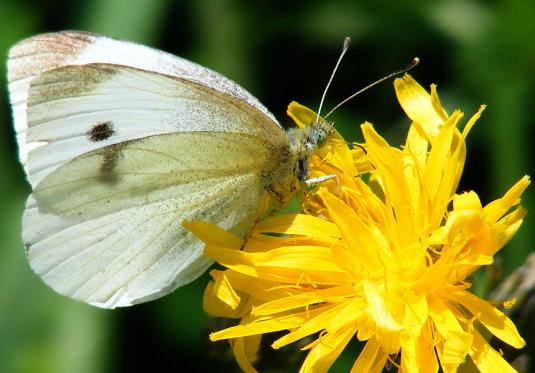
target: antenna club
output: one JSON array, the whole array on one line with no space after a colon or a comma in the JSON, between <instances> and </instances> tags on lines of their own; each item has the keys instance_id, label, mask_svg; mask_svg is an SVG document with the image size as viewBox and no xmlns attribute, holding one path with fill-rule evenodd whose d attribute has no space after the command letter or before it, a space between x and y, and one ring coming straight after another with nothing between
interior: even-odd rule
<instances>
[{"instance_id":1,"label":"antenna club","mask_svg":"<svg viewBox=\"0 0 535 373\"><path fill-rule=\"evenodd\" d=\"M344 40L343 46L343 50L346 51L349 47L351 42L351 38L348 36L346 36Z\"/></svg>"},{"instance_id":2,"label":"antenna club","mask_svg":"<svg viewBox=\"0 0 535 373\"><path fill-rule=\"evenodd\" d=\"M350 39L349 37L345 37L343 47L343 49L338 59L331 75L323 93L317 113L316 118L316 122L319 122L321 111L325 98L326 94L341 61L343 57L347 51L350 43Z\"/></svg>"},{"instance_id":3,"label":"antenna club","mask_svg":"<svg viewBox=\"0 0 535 373\"><path fill-rule=\"evenodd\" d=\"M414 57L411 62L411 66L413 67L419 64L420 62L420 61L419 57Z\"/></svg>"}]
</instances>

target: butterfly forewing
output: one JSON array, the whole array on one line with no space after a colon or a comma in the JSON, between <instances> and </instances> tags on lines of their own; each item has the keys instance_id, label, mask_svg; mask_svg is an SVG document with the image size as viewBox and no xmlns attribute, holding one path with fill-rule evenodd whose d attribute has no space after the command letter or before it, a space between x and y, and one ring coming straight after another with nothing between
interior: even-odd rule
<instances>
[{"instance_id":1,"label":"butterfly forewing","mask_svg":"<svg viewBox=\"0 0 535 373\"><path fill-rule=\"evenodd\" d=\"M199 131L240 132L262 138L269 143L281 144L287 141L283 131L258 110L235 98L190 81L124 66L101 64L91 64L80 66L68 66L45 72L32 80L28 105L28 123L27 138L29 142L42 144L28 154L27 170L33 186L62 163L86 152L112 144L150 135L165 133Z\"/></svg>"},{"instance_id":2,"label":"butterfly forewing","mask_svg":"<svg viewBox=\"0 0 535 373\"><path fill-rule=\"evenodd\" d=\"M19 155L22 163L26 164L26 154L41 144L26 139L27 122L26 111L30 82L35 77L46 71L69 65L82 65L96 63L113 64L132 67L171 76L178 77L203 85L209 89L223 93L253 107L268 118L277 126L274 116L250 94L234 82L204 67L189 61L161 51L133 43L114 39L87 32L75 31L64 31L62 32L45 34L34 36L20 42L10 50L8 62L8 77L10 100L12 105L15 128L19 145Z\"/></svg>"}]
</instances>

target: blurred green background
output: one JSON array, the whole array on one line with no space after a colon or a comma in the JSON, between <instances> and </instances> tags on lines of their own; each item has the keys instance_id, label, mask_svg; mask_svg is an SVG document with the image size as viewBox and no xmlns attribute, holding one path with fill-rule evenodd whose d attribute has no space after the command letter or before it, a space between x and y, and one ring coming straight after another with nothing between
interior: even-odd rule
<instances>
[{"instance_id":1,"label":"blurred green background","mask_svg":"<svg viewBox=\"0 0 535 373\"><path fill-rule=\"evenodd\" d=\"M507 1L331 1L161 0L82 0L72 1L0 0L0 60L5 61L9 47L21 39L37 33L67 29L82 29L153 46L190 59L226 75L246 88L270 109L284 125L291 125L284 111L292 99L316 109L345 35L352 37L352 45L327 97L325 108L330 108L357 89L382 76L407 64L413 56L419 56L422 62L411 74L425 87L436 82L444 104L450 111L458 107L470 116L482 102L489 106L468 139L468 157L461 188L477 190L484 204L496 198L524 174L533 174L533 150L535 95L535 2L531 0ZM204 315L201 305L206 276L162 299L127 309L101 310L63 298L45 286L31 271L25 259L20 236L20 219L29 189L17 160L6 89L0 89L0 320L0 372L132 372L149 370L202 371L233 371L237 369L225 343L212 344L206 340L209 330L217 327L217 321ZM392 143L401 144L408 123L397 104L391 81L364 93L330 117L347 138L359 139L359 124L368 119ZM501 254L492 276L503 276L521 264L533 249L534 239L533 220L529 214L520 232ZM486 273L478 277L477 290L483 294L492 287L496 279ZM283 364L267 351L262 363L267 371L276 371ZM528 190L523 202L532 215L535 210L532 190ZM534 340L533 325L520 325L528 344ZM342 370L351 364L354 357L346 354L332 371ZM6 87L4 61L0 66L0 84Z\"/></svg>"}]
</instances>

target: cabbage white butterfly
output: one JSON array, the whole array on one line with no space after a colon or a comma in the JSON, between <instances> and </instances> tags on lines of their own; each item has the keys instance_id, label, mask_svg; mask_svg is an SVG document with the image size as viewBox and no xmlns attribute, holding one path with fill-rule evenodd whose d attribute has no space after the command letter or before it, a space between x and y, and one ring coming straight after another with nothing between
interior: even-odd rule
<instances>
[{"instance_id":1,"label":"cabbage white butterfly","mask_svg":"<svg viewBox=\"0 0 535 373\"><path fill-rule=\"evenodd\" d=\"M54 290L69 297L104 308L122 307L158 298L195 279L212 263L202 255L202 243L180 225L184 219L208 221L235 232L247 232L259 216L271 206L283 206L292 198L298 183L307 177L309 153L330 137L332 126L320 120L306 128L285 132L270 112L245 90L227 78L194 63L154 49L85 32L68 31L35 36L17 43L9 52L8 71L9 90L21 161L33 190L27 201L23 219L22 235L31 268Z\"/></svg>"}]
</instances>

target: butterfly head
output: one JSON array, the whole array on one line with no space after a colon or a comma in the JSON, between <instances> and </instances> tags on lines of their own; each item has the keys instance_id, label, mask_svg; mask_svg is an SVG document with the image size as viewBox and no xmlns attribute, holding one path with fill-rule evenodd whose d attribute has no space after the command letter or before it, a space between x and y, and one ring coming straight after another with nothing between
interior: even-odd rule
<instances>
[{"instance_id":1,"label":"butterfly head","mask_svg":"<svg viewBox=\"0 0 535 373\"><path fill-rule=\"evenodd\" d=\"M308 126L301 128L293 128L287 131L291 146L291 151L295 156L296 160L295 169L295 174L298 180L302 182L309 176L309 159L312 152L323 145L327 140L334 130L331 124L325 121L320 118L320 120L314 122Z\"/></svg>"}]
</instances>

